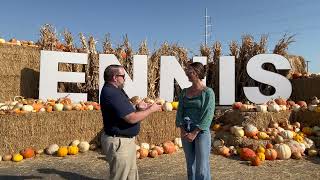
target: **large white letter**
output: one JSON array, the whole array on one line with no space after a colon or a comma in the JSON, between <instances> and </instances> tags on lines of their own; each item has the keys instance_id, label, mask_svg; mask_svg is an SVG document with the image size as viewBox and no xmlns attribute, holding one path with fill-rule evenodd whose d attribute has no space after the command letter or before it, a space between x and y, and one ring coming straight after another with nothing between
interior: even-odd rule
<instances>
[{"instance_id":1,"label":"large white letter","mask_svg":"<svg viewBox=\"0 0 320 180\"><path fill-rule=\"evenodd\" d=\"M57 88L58 82L72 82L85 83L85 73L79 72L58 72L58 64L61 63L85 64L87 64L88 58L88 54L80 53L61 52L49 51L41 51L40 71L39 94L39 98L42 99L53 98L55 99L69 95L72 100L76 102L83 101L87 101L87 93L58 93Z\"/></svg>"},{"instance_id":2,"label":"large white letter","mask_svg":"<svg viewBox=\"0 0 320 180\"><path fill-rule=\"evenodd\" d=\"M249 101L259 104L260 103L264 103L272 99L276 98L281 97L286 99L290 97L292 91L292 87L290 81L285 77L276 73L272 72L262 69L262 65L266 63L272 63L277 69L281 69L285 70L291 69L291 66L289 62L285 57L275 54L260 54L255 56L250 59L247 65L247 71L249 76L255 80L260 82L266 84L270 85L274 87L276 92L270 96L266 96L261 93L258 87L244 87L244 92Z\"/></svg>"},{"instance_id":3,"label":"large white letter","mask_svg":"<svg viewBox=\"0 0 320 180\"><path fill-rule=\"evenodd\" d=\"M220 57L219 66L219 104L222 105L230 105L234 103L235 99L235 57L233 56L222 56Z\"/></svg>"},{"instance_id":4,"label":"large white letter","mask_svg":"<svg viewBox=\"0 0 320 180\"><path fill-rule=\"evenodd\" d=\"M134 96L147 97L147 67L148 67L147 63L148 59L147 55L134 55L133 58L133 78L131 79L127 73L126 71L125 73L126 75L125 80L125 84L124 89L128 95L130 97ZM112 64L122 65L120 63L114 54L100 54L99 57L99 80L100 84L99 88L101 89L99 91L100 93L104 83L104 72L106 68L107 67Z\"/></svg>"},{"instance_id":5,"label":"large white letter","mask_svg":"<svg viewBox=\"0 0 320 180\"><path fill-rule=\"evenodd\" d=\"M191 86L191 84L188 80L188 79L183 69L177 60L174 56L161 56L160 75L160 97L168 101L172 101L173 100L174 90L174 79L176 79L176 80L182 89Z\"/></svg>"}]
</instances>

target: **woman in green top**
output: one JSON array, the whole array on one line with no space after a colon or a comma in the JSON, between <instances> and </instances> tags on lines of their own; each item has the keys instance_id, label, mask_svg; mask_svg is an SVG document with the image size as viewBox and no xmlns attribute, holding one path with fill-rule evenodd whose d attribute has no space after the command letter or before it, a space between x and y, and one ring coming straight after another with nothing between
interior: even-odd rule
<instances>
[{"instance_id":1,"label":"woman in green top","mask_svg":"<svg viewBox=\"0 0 320 180\"><path fill-rule=\"evenodd\" d=\"M179 97L179 104L176 117L176 126L180 128L183 147L187 164L187 170L188 180L211 180L210 169L210 160L211 140L211 136L209 128L213 119L215 107L215 96L213 90L202 83L202 79L204 79L206 72L205 68L200 62L194 62L187 67L186 74L190 82L192 82L192 86L183 90Z\"/></svg>"}]
</instances>

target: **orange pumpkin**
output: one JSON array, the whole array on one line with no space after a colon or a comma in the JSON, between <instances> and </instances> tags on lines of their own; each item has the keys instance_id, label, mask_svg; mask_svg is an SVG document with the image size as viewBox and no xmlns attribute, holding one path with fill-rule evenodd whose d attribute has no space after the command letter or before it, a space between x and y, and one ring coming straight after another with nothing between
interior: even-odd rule
<instances>
[{"instance_id":1,"label":"orange pumpkin","mask_svg":"<svg viewBox=\"0 0 320 180\"><path fill-rule=\"evenodd\" d=\"M279 105L287 105L287 103L286 99L280 97L280 98L275 99L275 102Z\"/></svg>"},{"instance_id":2,"label":"orange pumpkin","mask_svg":"<svg viewBox=\"0 0 320 180\"><path fill-rule=\"evenodd\" d=\"M163 147L157 146L156 146L152 148L152 150L156 150L158 153L158 155L162 155L164 152L164 151Z\"/></svg>"},{"instance_id":3,"label":"orange pumpkin","mask_svg":"<svg viewBox=\"0 0 320 180\"><path fill-rule=\"evenodd\" d=\"M240 109L243 104L240 102L235 102L234 104L233 102L232 109Z\"/></svg>"},{"instance_id":4,"label":"orange pumpkin","mask_svg":"<svg viewBox=\"0 0 320 180\"><path fill-rule=\"evenodd\" d=\"M253 166L257 166L261 165L262 162L261 161L259 157L257 156L256 156L252 158L251 161L251 165Z\"/></svg>"},{"instance_id":5,"label":"orange pumpkin","mask_svg":"<svg viewBox=\"0 0 320 180\"><path fill-rule=\"evenodd\" d=\"M173 142L171 141L167 141L163 143L163 147L165 155L166 154L170 154L174 152L175 152L175 146Z\"/></svg>"},{"instance_id":6,"label":"orange pumpkin","mask_svg":"<svg viewBox=\"0 0 320 180\"><path fill-rule=\"evenodd\" d=\"M30 158L35 156L35 151L31 148L27 148L23 150L19 153L23 156L24 159Z\"/></svg>"},{"instance_id":7,"label":"orange pumpkin","mask_svg":"<svg viewBox=\"0 0 320 180\"><path fill-rule=\"evenodd\" d=\"M49 106L46 106L46 111L48 112L52 112L53 111L53 107L51 105L47 105Z\"/></svg>"},{"instance_id":8,"label":"orange pumpkin","mask_svg":"<svg viewBox=\"0 0 320 180\"><path fill-rule=\"evenodd\" d=\"M256 156L256 153L252 150L248 148L242 148L240 152L240 157L242 160L246 160L249 161Z\"/></svg>"},{"instance_id":9,"label":"orange pumpkin","mask_svg":"<svg viewBox=\"0 0 320 180\"><path fill-rule=\"evenodd\" d=\"M34 110L37 112L39 112L39 110L43 107L42 103L35 103L32 105Z\"/></svg>"},{"instance_id":10,"label":"orange pumpkin","mask_svg":"<svg viewBox=\"0 0 320 180\"><path fill-rule=\"evenodd\" d=\"M301 107L307 107L307 103L304 101L299 101L295 104L297 104Z\"/></svg>"},{"instance_id":11,"label":"orange pumpkin","mask_svg":"<svg viewBox=\"0 0 320 180\"><path fill-rule=\"evenodd\" d=\"M142 159L148 156L148 150L144 148L140 148L139 150L140 154L140 157L138 158Z\"/></svg>"},{"instance_id":12,"label":"orange pumpkin","mask_svg":"<svg viewBox=\"0 0 320 180\"><path fill-rule=\"evenodd\" d=\"M265 159L268 160L275 160L277 158L277 154L276 150L275 150L271 148L267 149L266 148L265 155Z\"/></svg>"},{"instance_id":13,"label":"orange pumpkin","mask_svg":"<svg viewBox=\"0 0 320 180\"><path fill-rule=\"evenodd\" d=\"M158 156L158 151L156 150L150 150L149 152L149 156L153 158L159 157Z\"/></svg>"},{"instance_id":14,"label":"orange pumpkin","mask_svg":"<svg viewBox=\"0 0 320 180\"><path fill-rule=\"evenodd\" d=\"M272 149L273 147L274 146L270 143L267 143L266 146L267 149Z\"/></svg>"}]
</instances>

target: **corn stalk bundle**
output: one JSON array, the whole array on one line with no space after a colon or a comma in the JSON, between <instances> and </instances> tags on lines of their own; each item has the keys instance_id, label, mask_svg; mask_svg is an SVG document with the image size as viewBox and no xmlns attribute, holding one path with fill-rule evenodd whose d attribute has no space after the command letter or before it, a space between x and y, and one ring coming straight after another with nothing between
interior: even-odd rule
<instances>
[{"instance_id":1,"label":"corn stalk bundle","mask_svg":"<svg viewBox=\"0 0 320 180\"><path fill-rule=\"evenodd\" d=\"M149 51L147 45L147 41L145 40L141 42L138 50L138 54L141 55L149 55Z\"/></svg>"},{"instance_id":2,"label":"corn stalk bundle","mask_svg":"<svg viewBox=\"0 0 320 180\"><path fill-rule=\"evenodd\" d=\"M129 76L133 77L133 71L132 67L133 55L134 54L127 35L125 35L124 38L123 43L121 45L120 44L116 50L116 55L119 60L121 64L125 69L128 72Z\"/></svg>"},{"instance_id":3,"label":"corn stalk bundle","mask_svg":"<svg viewBox=\"0 0 320 180\"><path fill-rule=\"evenodd\" d=\"M40 29L40 38L38 42L37 43L40 47L41 49L46 50L56 50L56 46L58 42L58 40L56 30L53 26L49 24L44 24Z\"/></svg>"},{"instance_id":4,"label":"corn stalk bundle","mask_svg":"<svg viewBox=\"0 0 320 180\"><path fill-rule=\"evenodd\" d=\"M107 33L105 36L105 41L103 43L103 53L106 54L115 54L115 50L112 48L112 44L110 38L110 33Z\"/></svg>"}]
</instances>

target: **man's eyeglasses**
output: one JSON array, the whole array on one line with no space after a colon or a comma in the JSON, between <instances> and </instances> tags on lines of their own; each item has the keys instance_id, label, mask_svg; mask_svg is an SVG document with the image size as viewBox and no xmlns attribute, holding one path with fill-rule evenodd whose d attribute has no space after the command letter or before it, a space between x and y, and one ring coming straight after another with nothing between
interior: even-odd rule
<instances>
[{"instance_id":1,"label":"man's eyeglasses","mask_svg":"<svg viewBox=\"0 0 320 180\"><path fill-rule=\"evenodd\" d=\"M125 78L125 74L121 75L117 75L115 76L119 76L123 78L124 79Z\"/></svg>"}]
</instances>

